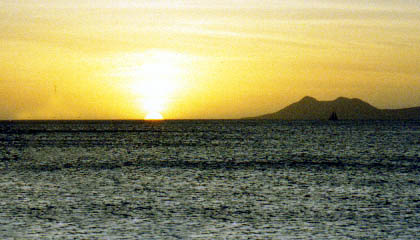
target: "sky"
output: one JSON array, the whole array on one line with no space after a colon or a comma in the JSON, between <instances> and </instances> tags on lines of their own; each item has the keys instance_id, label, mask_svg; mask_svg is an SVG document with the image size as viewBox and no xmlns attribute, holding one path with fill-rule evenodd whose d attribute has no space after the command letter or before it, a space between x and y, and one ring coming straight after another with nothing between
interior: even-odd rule
<instances>
[{"instance_id":1,"label":"sky","mask_svg":"<svg viewBox=\"0 0 420 240\"><path fill-rule=\"evenodd\" d=\"M356 0L352 1L336 0L193 0L176 1L83 0L1 0L0 8L0 119L139 119L161 115L167 119L225 119L255 116L277 111L307 95L322 100L332 100L340 96L362 99L379 108L400 108L420 106L420 0Z\"/></svg>"}]
</instances>

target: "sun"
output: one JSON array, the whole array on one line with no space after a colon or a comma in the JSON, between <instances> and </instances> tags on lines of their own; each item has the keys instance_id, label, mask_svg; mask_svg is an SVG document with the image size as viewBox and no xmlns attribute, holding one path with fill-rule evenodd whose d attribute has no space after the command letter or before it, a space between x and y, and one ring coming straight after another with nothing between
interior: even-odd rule
<instances>
[{"instance_id":1,"label":"sun","mask_svg":"<svg viewBox=\"0 0 420 240\"><path fill-rule=\"evenodd\" d=\"M164 119L162 115L158 112L152 112L148 113L144 119L147 120L162 120Z\"/></svg>"},{"instance_id":2,"label":"sun","mask_svg":"<svg viewBox=\"0 0 420 240\"><path fill-rule=\"evenodd\" d=\"M157 50L152 50L144 53L127 56L126 66L120 67L116 72L115 76L121 79L122 84L127 92L127 94L136 104L139 114L146 114L145 119L163 119L162 113L168 113L170 108L174 106L182 93L189 87L186 83L188 76L188 64L190 60L189 56L183 54Z\"/></svg>"},{"instance_id":3,"label":"sun","mask_svg":"<svg viewBox=\"0 0 420 240\"><path fill-rule=\"evenodd\" d=\"M174 95L181 87L181 69L176 62L177 61L172 62L165 58L165 55L160 56L158 55L138 66L130 71L131 81L130 88L133 93L137 95L140 106L140 109L147 113L147 119L162 119L161 112L166 110Z\"/></svg>"}]
</instances>

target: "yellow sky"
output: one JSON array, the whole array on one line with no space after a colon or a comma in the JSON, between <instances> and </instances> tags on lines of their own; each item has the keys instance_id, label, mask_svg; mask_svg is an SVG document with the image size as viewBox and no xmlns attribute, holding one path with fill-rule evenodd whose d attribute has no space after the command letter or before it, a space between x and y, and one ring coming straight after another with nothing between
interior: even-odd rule
<instances>
[{"instance_id":1,"label":"yellow sky","mask_svg":"<svg viewBox=\"0 0 420 240\"><path fill-rule=\"evenodd\" d=\"M0 119L140 119L151 113L157 112L168 118L238 118L274 112L308 95L321 100L329 100L341 96L361 98L380 108L392 108L420 106L420 0L375 0L369 1L315 0L239 0L187 1L69 0L20 1L2 0L0 6Z\"/></svg>"}]
</instances>

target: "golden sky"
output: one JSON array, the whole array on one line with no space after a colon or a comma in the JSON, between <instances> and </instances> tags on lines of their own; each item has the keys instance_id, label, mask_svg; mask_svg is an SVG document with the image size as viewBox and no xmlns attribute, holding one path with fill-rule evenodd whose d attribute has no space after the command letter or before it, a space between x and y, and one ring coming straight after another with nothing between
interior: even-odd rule
<instances>
[{"instance_id":1,"label":"golden sky","mask_svg":"<svg viewBox=\"0 0 420 240\"><path fill-rule=\"evenodd\" d=\"M42 0L1 0L0 8L0 119L141 119L150 114L161 114L166 118L186 119L197 118L235 118L253 116L277 111L307 95L323 100L331 100L339 96L360 98L380 108L394 108L420 106L420 0L374 0L368 1L316 0L188 0L180 1L170 0L150 1L136 0Z\"/></svg>"}]
</instances>

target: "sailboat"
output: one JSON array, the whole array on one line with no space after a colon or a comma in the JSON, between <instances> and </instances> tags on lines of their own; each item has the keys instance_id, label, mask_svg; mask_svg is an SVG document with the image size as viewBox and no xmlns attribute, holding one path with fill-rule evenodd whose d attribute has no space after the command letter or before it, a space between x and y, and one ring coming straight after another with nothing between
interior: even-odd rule
<instances>
[{"instance_id":1,"label":"sailboat","mask_svg":"<svg viewBox=\"0 0 420 240\"><path fill-rule=\"evenodd\" d=\"M337 121L338 119L336 112L333 111L328 120L333 121Z\"/></svg>"}]
</instances>

